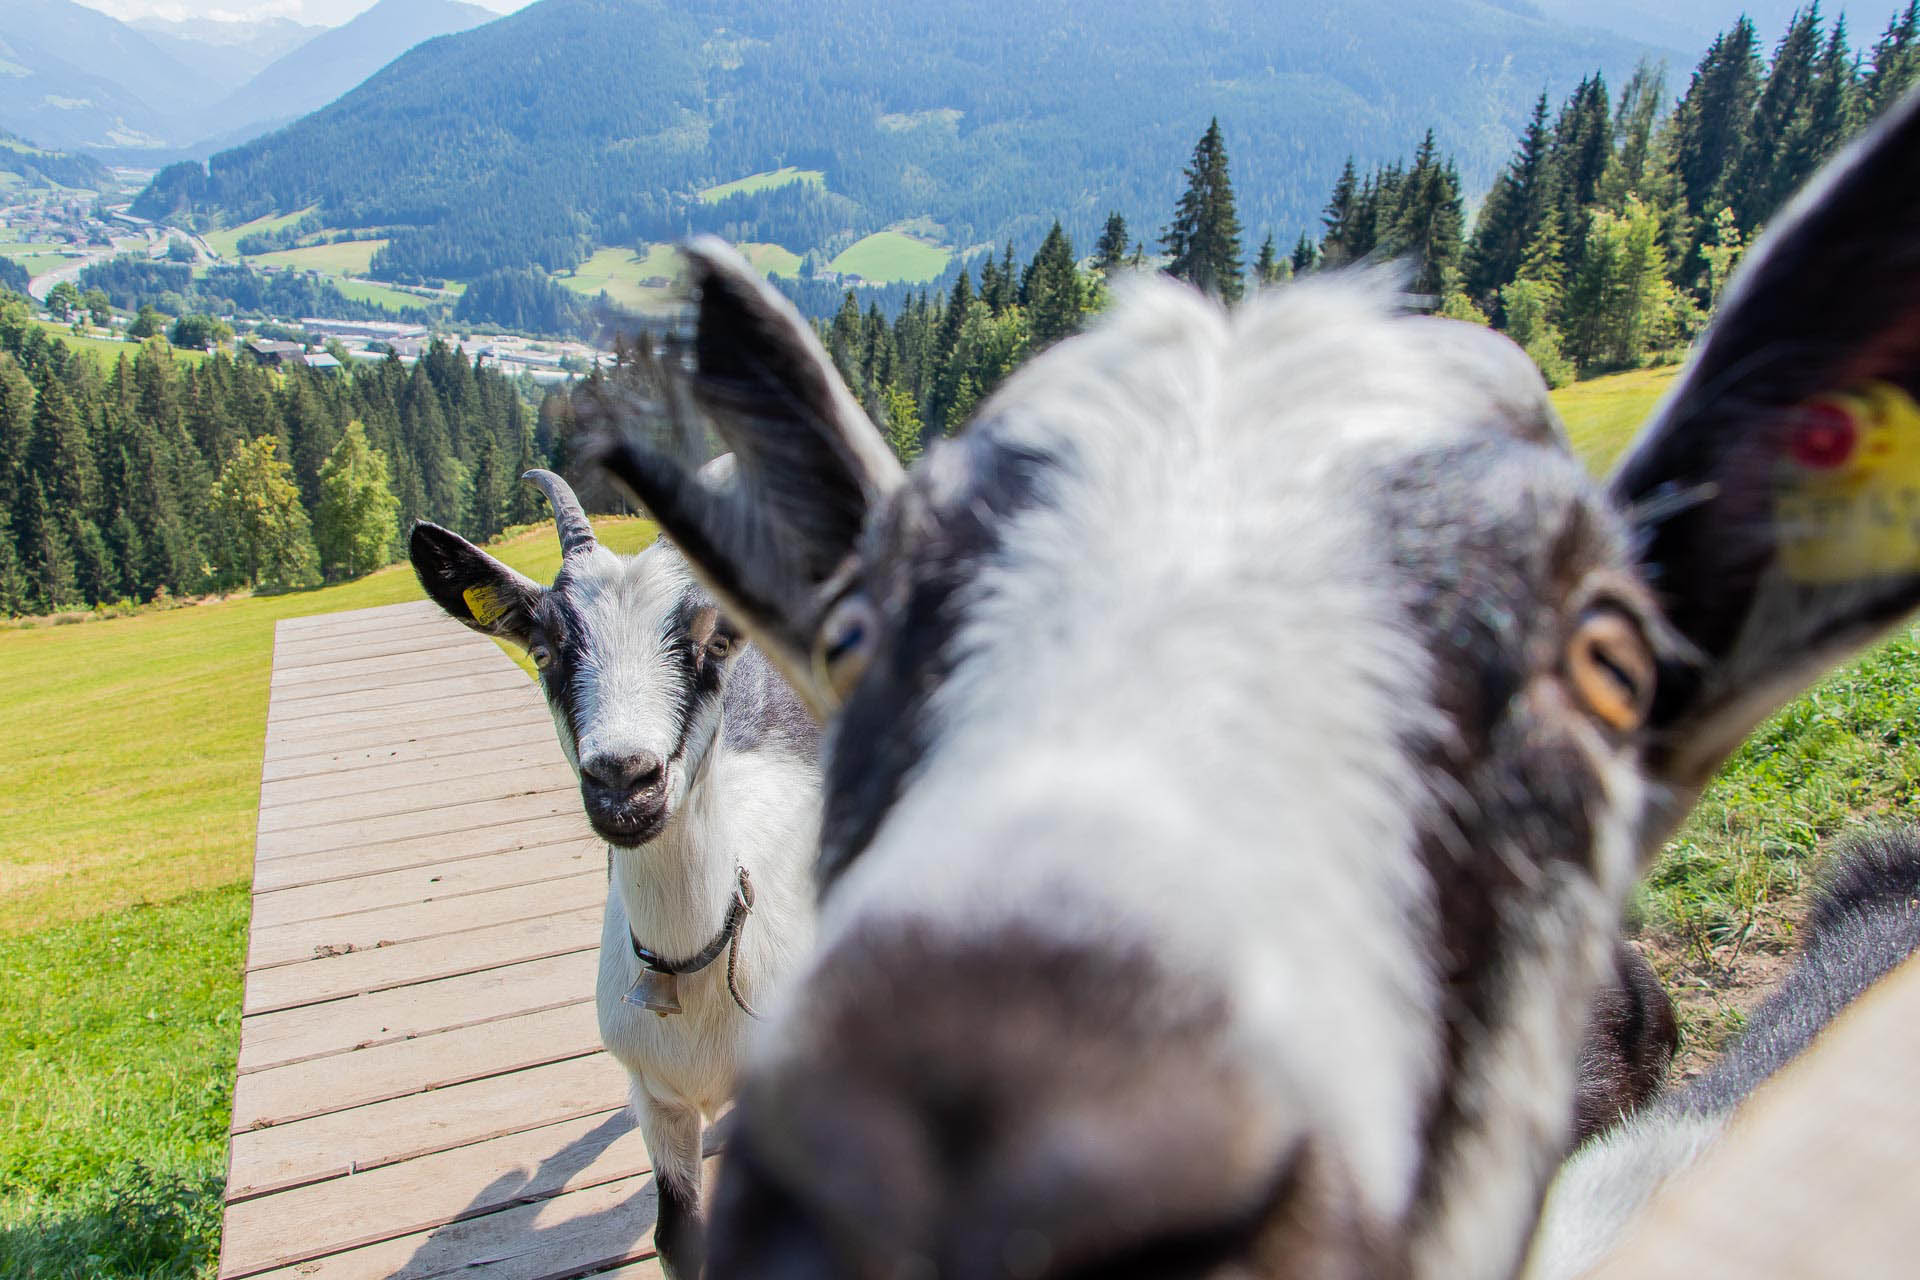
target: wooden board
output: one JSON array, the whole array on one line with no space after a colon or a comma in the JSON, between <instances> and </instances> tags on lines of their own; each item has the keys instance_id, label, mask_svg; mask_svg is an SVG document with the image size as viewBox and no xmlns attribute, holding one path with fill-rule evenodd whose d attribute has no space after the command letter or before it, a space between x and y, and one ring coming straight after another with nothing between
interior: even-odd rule
<instances>
[{"instance_id":1,"label":"wooden board","mask_svg":"<svg viewBox=\"0 0 1920 1280\"><path fill-rule=\"evenodd\" d=\"M1679 1176L1630 1224L1621 1244L1590 1276L1595 1280L1687 1280L1707 1276L1896 1280L1920 1273L1909 1231L1920 1184L1913 1143L1920 1134L1920 1091L1913 1088L1915 1063L1920 1061L1920 960L1909 960L1844 1011L1807 1052L1754 1092L1719 1142L1692 1168Z\"/></svg>"},{"instance_id":2,"label":"wooden board","mask_svg":"<svg viewBox=\"0 0 1920 1280\"><path fill-rule=\"evenodd\" d=\"M346 1279L459 1275L498 1280L557 1280L612 1269L626 1280L658 1280L650 1242L655 1200L644 1147L624 1112L625 1076L599 1046L592 1001L605 881L605 847L592 838L539 689L492 643L419 603L279 623L263 766L249 956L219 1275Z\"/></svg>"}]
</instances>

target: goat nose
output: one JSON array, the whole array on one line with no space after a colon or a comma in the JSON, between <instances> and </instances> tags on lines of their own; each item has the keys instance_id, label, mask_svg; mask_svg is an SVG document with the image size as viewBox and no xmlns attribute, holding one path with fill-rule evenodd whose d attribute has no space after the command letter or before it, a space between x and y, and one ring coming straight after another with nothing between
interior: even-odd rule
<instances>
[{"instance_id":1,"label":"goat nose","mask_svg":"<svg viewBox=\"0 0 1920 1280\"><path fill-rule=\"evenodd\" d=\"M582 771L592 782L609 791L621 793L645 792L657 789L664 778L665 766L663 761L653 752L641 751L624 755L600 755L582 763Z\"/></svg>"}]
</instances>

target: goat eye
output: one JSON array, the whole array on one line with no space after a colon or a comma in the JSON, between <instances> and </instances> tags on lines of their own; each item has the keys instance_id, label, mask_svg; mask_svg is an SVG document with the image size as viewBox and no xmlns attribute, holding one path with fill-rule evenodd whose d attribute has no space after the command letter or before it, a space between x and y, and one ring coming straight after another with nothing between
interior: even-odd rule
<instances>
[{"instance_id":1,"label":"goat eye","mask_svg":"<svg viewBox=\"0 0 1920 1280\"><path fill-rule=\"evenodd\" d=\"M721 660L726 658L732 650L734 642L732 637L725 634L716 632L713 636L706 641L703 651L707 658L713 660Z\"/></svg>"},{"instance_id":2,"label":"goat eye","mask_svg":"<svg viewBox=\"0 0 1920 1280\"><path fill-rule=\"evenodd\" d=\"M1642 726L1651 709L1656 675L1655 659L1639 625L1617 606L1600 605L1588 610L1579 620L1564 652L1568 681L1577 700L1590 713L1617 732L1630 732Z\"/></svg>"},{"instance_id":3,"label":"goat eye","mask_svg":"<svg viewBox=\"0 0 1920 1280\"><path fill-rule=\"evenodd\" d=\"M855 594L842 599L827 614L816 637L815 667L838 697L845 698L865 670L878 635L878 614L865 595Z\"/></svg>"},{"instance_id":4,"label":"goat eye","mask_svg":"<svg viewBox=\"0 0 1920 1280\"><path fill-rule=\"evenodd\" d=\"M544 669L548 667L552 660L552 653L549 647L543 644L535 644L529 650L529 655L537 668Z\"/></svg>"}]
</instances>

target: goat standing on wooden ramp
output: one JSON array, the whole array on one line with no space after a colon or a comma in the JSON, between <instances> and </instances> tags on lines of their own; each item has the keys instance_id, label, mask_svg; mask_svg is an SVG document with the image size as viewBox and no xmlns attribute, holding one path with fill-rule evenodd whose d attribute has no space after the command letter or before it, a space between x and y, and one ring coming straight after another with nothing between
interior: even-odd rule
<instances>
[{"instance_id":1,"label":"goat standing on wooden ramp","mask_svg":"<svg viewBox=\"0 0 1920 1280\"><path fill-rule=\"evenodd\" d=\"M630 1100L656 1174L658 1250L669 1276L692 1280L702 1271L700 1213L702 1126L730 1101L749 1008L761 1002L808 950L813 928L813 866L819 819L818 729L808 711L691 576L682 557L663 540L627 559L599 546L573 492L557 474L530 472L554 505L564 562L551 588L542 588L446 529L421 521L411 533L411 561L427 593L458 621L526 649L537 667L563 749L579 778L586 816L610 847L610 876L596 992L601 1040L630 1076Z\"/></svg>"},{"instance_id":2,"label":"goat standing on wooden ramp","mask_svg":"<svg viewBox=\"0 0 1920 1280\"><path fill-rule=\"evenodd\" d=\"M1752 1092L1809 1047L1846 1006L1920 948L1920 829L1887 829L1853 838L1840 850L1810 909L1798 958L1782 983L1754 1012L1740 1038L1698 1079L1655 1100L1620 1128L1577 1152L1558 1176L1546 1203L1527 1274L1529 1280L1570 1280L1589 1271L1616 1245L1635 1214L1671 1179L1699 1159L1715 1143ZM1888 1087L1909 1088L1906 1063L1899 1063Z\"/></svg>"},{"instance_id":3,"label":"goat standing on wooden ramp","mask_svg":"<svg viewBox=\"0 0 1920 1280\"><path fill-rule=\"evenodd\" d=\"M1920 539L1902 511L1920 471L1920 113L1909 99L1789 209L1745 264L1688 373L1604 489L1572 457L1538 374L1517 347L1485 329L1399 314L1388 278L1369 272L1313 278L1229 312L1170 281L1144 282L1090 333L1050 348L990 397L968 428L903 473L797 313L717 241L689 247L699 306L691 385L739 461L724 489L654 449L616 442L607 460L829 724L820 946L753 1041L712 1214L713 1278L1504 1277L1517 1271L1571 1125L1577 1049L1629 885L1723 760L1768 710L1920 605Z\"/></svg>"}]
</instances>

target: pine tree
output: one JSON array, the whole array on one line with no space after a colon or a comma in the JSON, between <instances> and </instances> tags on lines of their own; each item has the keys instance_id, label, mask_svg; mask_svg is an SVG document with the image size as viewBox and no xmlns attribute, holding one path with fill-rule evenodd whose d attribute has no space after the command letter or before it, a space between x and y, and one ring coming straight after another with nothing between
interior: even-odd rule
<instances>
[{"instance_id":1,"label":"pine tree","mask_svg":"<svg viewBox=\"0 0 1920 1280\"><path fill-rule=\"evenodd\" d=\"M44 372L38 390L33 430L26 457L26 469L44 485L46 497L56 511L90 515L99 503L99 472L80 406L73 401L66 380L49 369Z\"/></svg>"},{"instance_id":2,"label":"pine tree","mask_svg":"<svg viewBox=\"0 0 1920 1280\"><path fill-rule=\"evenodd\" d=\"M1255 263L1254 272L1255 281L1262 286L1276 284L1282 277L1282 261L1277 255L1272 233L1269 231L1264 238Z\"/></svg>"},{"instance_id":3,"label":"pine tree","mask_svg":"<svg viewBox=\"0 0 1920 1280\"><path fill-rule=\"evenodd\" d=\"M524 525L538 522L543 518L542 497L535 487L523 480L527 472L544 466L544 462L536 457L534 433L529 426L522 424L519 430L520 445L519 454L513 469L513 480L508 484L507 518L509 525Z\"/></svg>"},{"instance_id":4,"label":"pine tree","mask_svg":"<svg viewBox=\"0 0 1920 1280\"><path fill-rule=\"evenodd\" d=\"M1085 297L1071 245L1059 221L1055 220L1047 236L1025 274L1023 289L1027 302L1033 348L1036 352L1077 331L1084 313Z\"/></svg>"},{"instance_id":5,"label":"pine tree","mask_svg":"<svg viewBox=\"0 0 1920 1280\"><path fill-rule=\"evenodd\" d=\"M1161 241L1171 257L1167 272L1227 301L1237 301L1243 293L1243 272L1239 222L1236 213L1223 136L1216 116L1195 147L1191 163L1184 172L1189 184Z\"/></svg>"},{"instance_id":6,"label":"pine tree","mask_svg":"<svg viewBox=\"0 0 1920 1280\"><path fill-rule=\"evenodd\" d=\"M1580 260L1588 222L1585 211L1597 201L1600 182L1612 153L1612 129L1609 116L1609 98L1603 78L1598 74L1582 80L1557 118L1550 158L1559 199L1562 230L1566 240L1569 266Z\"/></svg>"},{"instance_id":7,"label":"pine tree","mask_svg":"<svg viewBox=\"0 0 1920 1280\"><path fill-rule=\"evenodd\" d=\"M473 513L469 528L475 541L485 541L498 535L506 525L507 490L510 483L497 446L491 435L482 435L473 468Z\"/></svg>"},{"instance_id":8,"label":"pine tree","mask_svg":"<svg viewBox=\"0 0 1920 1280\"><path fill-rule=\"evenodd\" d=\"M1473 238L1463 260L1464 283L1468 293L1484 306L1491 305L1500 286L1517 275L1520 262L1548 204L1549 178L1547 171L1550 137L1547 125L1548 98L1542 91L1513 158L1489 192L1476 222Z\"/></svg>"},{"instance_id":9,"label":"pine tree","mask_svg":"<svg viewBox=\"0 0 1920 1280\"><path fill-rule=\"evenodd\" d=\"M1797 187L1794 176L1805 160L1789 147L1789 135L1806 109L1822 47L1820 13L1818 3L1798 12L1779 42L1751 115L1745 146L1727 186L1742 232L1749 235L1776 210Z\"/></svg>"},{"instance_id":10,"label":"pine tree","mask_svg":"<svg viewBox=\"0 0 1920 1280\"><path fill-rule=\"evenodd\" d=\"M1314 269L1319 263L1318 250L1311 238L1306 232L1302 232L1295 245L1290 257L1291 272L1296 278Z\"/></svg>"},{"instance_id":11,"label":"pine tree","mask_svg":"<svg viewBox=\"0 0 1920 1280\"><path fill-rule=\"evenodd\" d=\"M1416 267L1411 290L1438 299L1448 291L1462 254L1461 234L1464 215L1459 178L1452 161L1439 159L1434 131L1429 128L1416 154L1414 165L1396 185L1396 210L1390 233L1391 253L1410 258Z\"/></svg>"},{"instance_id":12,"label":"pine tree","mask_svg":"<svg viewBox=\"0 0 1920 1280\"><path fill-rule=\"evenodd\" d=\"M30 607L39 612L48 612L77 600L71 548L38 477L29 475L22 484L23 508L16 517L16 534L22 566L27 583Z\"/></svg>"},{"instance_id":13,"label":"pine tree","mask_svg":"<svg viewBox=\"0 0 1920 1280\"><path fill-rule=\"evenodd\" d=\"M1109 214L1100 236L1095 245L1092 264L1093 269L1104 274L1109 274L1122 265L1126 255L1129 241L1129 234L1125 220L1118 211Z\"/></svg>"},{"instance_id":14,"label":"pine tree","mask_svg":"<svg viewBox=\"0 0 1920 1280\"><path fill-rule=\"evenodd\" d=\"M1356 206L1359 195L1359 180L1353 159L1349 156L1336 183L1322 216L1323 231L1318 254L1319 260L1328 266L1336 266L1353 260L1358 256L1349 249L1356 232L1355 222Z\"/></svg>"},{"instance_id":15,"label":"pine tree","mask_svg":"<svg viewBox=\"0 0 1920 1280\"><path fill-rule=\"evenodd\" d=\"M278 441L274 435L262 435L241 444L227 461L211 491L211 509L232 553L231 565L245 585L303 586L316 576L316 558L310 521L301 503L290 465L276 456Z\"/></svg>"},{"instance_id":16,"label":"pine tree","mask_svg":"<svg viewBox=\"0 0 1920 1280\"><path fill-rule=\"evenodd\" d=\"M1874 118L1887 109L1920 75L1920 0L1909 0L1906 9L1891 19L1885 32L1873 50L1870 70L1862 86L1863 110L1867 118Z\"/></svg>"},{"instance_id":17,"label":"pine tree","mask_svg":"<svg viewBox=\"0 0 1920 1280\"><path fill-rule=\"evenodd\" d=\"M30 586L16 546L12 513L6 505L0 503L0 617L25 613L30 606L31 598Z\"/></svg>"}]
</instances>

